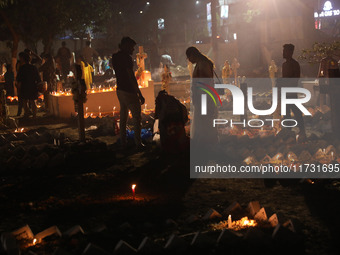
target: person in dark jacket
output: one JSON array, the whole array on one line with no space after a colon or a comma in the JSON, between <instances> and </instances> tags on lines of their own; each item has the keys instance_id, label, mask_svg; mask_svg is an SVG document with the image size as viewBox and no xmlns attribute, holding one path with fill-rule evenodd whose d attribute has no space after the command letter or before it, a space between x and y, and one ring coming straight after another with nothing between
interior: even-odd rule
<instances>
[{"instance_id":1,"label":"person in dark jacket","mask_svg":"<svg viewBox=\"0 0 340 255\"><path fill-rule=\"evenodd\" d=\"M120 136L122 147L126 146L126 126L128 115L128 111L131 110L134 126L134 137L137 148L141 148L144 146L141 141L141 106L146 102L139 88L133 69L133 61L131 56L133 53L136 42L129 37L123 37L119 45L120 51L112 55L112 62L113 68L115 72L117 81L117 93L118 99L120 103Z\"/></svg>"},{"instance_id":2,"label":"person in dark jacket","mask_svg":"<svg viewBox=\"0 0 340 255\"><path fill-rule=\"evenodd\" d=\"M23 105L25 113L24 116L27 117L30 115L29 106L28 104L29 102L32 108L33 116L34 119L36 116L36 106L35 101L38 97L38 88L37 86L40 81L41 83L40 75L39 77L38 69L30 63L30 57L28 54L24 54L23 57L24 64L21 66L17 75L17 80L21 93L21 97L23 101Z\"/></svg>"}]
</instances>

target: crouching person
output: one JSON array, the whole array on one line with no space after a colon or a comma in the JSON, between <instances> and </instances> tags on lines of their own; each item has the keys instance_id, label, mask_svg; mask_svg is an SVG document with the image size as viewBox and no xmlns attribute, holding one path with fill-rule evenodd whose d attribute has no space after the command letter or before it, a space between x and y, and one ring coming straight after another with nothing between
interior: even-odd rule
<instances>
[{"instance_id":1,"label":"crouching person","mask_svg":"<svg viewBox=\"0 0 340 255\"><path fill-rule=\"evenodd\" d=\"M162 89L159 93L156 99L155 119L159 119L159 125L158 125L160 136L161 147L165 152L170 153L178 153L182 152L189 147L189 139L186 135L185 130L185 124L188 120L188 113L186 107L178 100L174 96L168 95L166 91Z\"/></svg>"}]
</instances>

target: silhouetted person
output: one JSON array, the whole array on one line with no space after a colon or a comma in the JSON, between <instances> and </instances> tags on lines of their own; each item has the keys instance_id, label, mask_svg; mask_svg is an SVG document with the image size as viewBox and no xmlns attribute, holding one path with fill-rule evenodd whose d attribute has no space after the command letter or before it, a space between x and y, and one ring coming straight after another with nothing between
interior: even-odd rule
<instances>
[{"instance_id":1,"label":"silhouetted person","mask_svg":"<svg viewBox=\"0 0 340 255\"><path fill-rule=\"evenodd\" d=\"M97 51L91 47L91 42L89 41L86 42L86 46L87 47L83 48L82 53L83 56L85 61L86 62L92 66L94 69L94 61L93 57L98 57L99 55Z\"/></svg>"},{"instance_id":2,"label":"silhouetted person","mask_svg":"<svg viewBox=\"0 0 340 255\"><path fill-rule=\"evenodd\" d=\"M17 116L20 116L22 112L23 104L22 95L20 87L18 83L16 83L17 90L18 102L18 107ZM25 64L24 59L24 55L28 53L22 52L19 53L19 58L17 62L16 66L17 74L22 66Z\"/></svg>"},{"instance_id":3,"label":"silhouetted person","mask_svg":"<svg viewBox=\"0 0 340 255\"><path fill-rule=\"evenodd\" d=\"M7 64L6 68L7 70L5 74L4 75L5 85L6 95L9 96L13 97L14 95L14 73L11 64Z\"/></svg>"},{"instance_id":4,"label":"silhouetted person","mask_svg":"<svg viewBox=\"0 0 340 255\"><path fill-rule=\"evenodd\" d=\"M48 109L48 93L56 90L56 74L55 72L56 68L54 59L52 55L50 54L45 54L43 58L43 63L39 69L39 72L42 72L43 81L47 82L47 87L45 92L44 90L44 96L45 108Z\"/></svg>"},{"instance_id":5,"label":"silhouetted person","mask_svg":"<svg viewBox=\"0 0 340 255\"><path fill-rule=\"evenodd\" d=\"M294 79L289 79L289 82L285 81L284 82L284 87L298 87L298 83L300 76L300 66L298 62L292 57L294 52L294 48L295 48L293 44L286 44L284 45L283 46L283 58L287 60L282 64L282 78L292 78ZM305 136L305 131L304 122L303 118L302 113L296 106L297 105L288 104L286 110L286 114L285 118L291 119L291 110L294 114L294 117L298 123L299 130L300 134L301 135ZM293 99L298 97L299 96L295 93L289 93L288 95L287 93L287 98Z\"/></svg>"},{"instance_id":6,"label":"silhouetted person","mask_svg":"<svg viewBox=\"0 0 340 255\"><path fill-rule=\"evenodd\" d=\"M123 37L119 45L119 51L112 56L112 65L116 75L117 83L117 93L118 99L120 103L120 134L121 144L124 148L127 142L126 137L126 126L128 115L128 111L130 110L132 114L132 118L134 126L134 137L137 148L143 147L141 140L141 106L146 102L139 88L133 69L133 63L132 56L136 42L129 37Z\"/></svg>"},{"instance_id":7,"label":"silhouetted person","mask_svg":"<svg viewBox=\"0 0 340 255\"><path fill-rule=\"evenodd\" d=\"M207 114L202 116L201 111L201 97L202 93L207 94L201 90L200 87L205 87L205 85L214 86L214 82L213 78L214 72L214 63L206 56L200 52L197 48L193 47L189 47L186 51L186 55L188 59L191 63L196 64L193 72L192 91L192 103L194 107L193 114L193 122L191 128L191 136L193 139L194 143L207 146L211 146L217 143L218 139L217 134L217 129L213 127L213 119L217 119L217 109L213 101L210 97L207 97Z\"/></svg>"},{"instance_id":8,"label":"silhouetted person","mask_svg":"<svg viewBox=\"0 0 340 255\"><path fill-rule=\"evenodd\" d=\"M23 101L23 105L25 112L25 117L28 117L30 113L28 104L29 102L32 108L33 116L34 119L36 116L36 106L35 101L38 97L38 90L37 86L40 81L41 83L41 81L37 68L31 64L30 63L30 58L28 54L24 53L23 57L24 65L21 66L17 75L17 80L21 92L21 96Z\"/></svg>"},{"instance_id":9,"label":"silhouetted person","mask_svg":"<svg viewBox=\"0 0 340 255\"><path fill-rule=\"evenodd\" d=\"M65 81L69 73L71 69L71 60L72 56L71 51L66 47L66 43L64 40L62 43L62 47L58 49L57 55L56 58L58 59L59 63L61 66L61 71L62 77Z\"/></svg>"}]
</instances>

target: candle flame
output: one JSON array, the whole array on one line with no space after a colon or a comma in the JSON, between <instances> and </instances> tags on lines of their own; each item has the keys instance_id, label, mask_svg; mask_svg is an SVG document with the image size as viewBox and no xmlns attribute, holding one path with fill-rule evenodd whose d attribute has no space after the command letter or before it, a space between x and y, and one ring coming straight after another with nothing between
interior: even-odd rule
<instances>
[{"instance_id":1,"label":"candle flame","mask_svg":"<svg viewBox=\"0 0 340 255\"><path fill-rule=\"evenodd\" d=\"M133 192L134 191L136 187L136 184L133 184L132 187Z\"/></svg>"},{"instance_id":2,"label":"candle flame","mask_svg":"<svg viewBox=\"0 0 340 255\"><path fill-rule=\"evenodd\" d=\"M33 240L33 245L36 245L37 241L37 239L35 237Z\"/></svg>"}]
</instances>

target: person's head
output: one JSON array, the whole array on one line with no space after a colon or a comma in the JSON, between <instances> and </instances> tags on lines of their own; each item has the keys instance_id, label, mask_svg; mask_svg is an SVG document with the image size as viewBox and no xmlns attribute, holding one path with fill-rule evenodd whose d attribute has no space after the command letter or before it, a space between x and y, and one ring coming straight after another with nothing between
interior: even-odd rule
<instances>
[{"instance_id":1,"label":"person's head","mask_svg":"<svg viewBox=\"0 0 340 255\"><path fill-rule=\"evenodd\" d=\"M27 47L24 51L24 53L28 54L29 55L33 54L31 53L33 52L29 49Z\"/></svg>"},{"instance_id":2,"label":"person's head","mask_svg":"<svg viewBox=\"0 0 340 255\"><path fill-rule=\"evenodd\" d=\"M27 64L30 63L30 55L24 52L24 54L22 56L23 63Z\"/></svg>"},{"instance_id":3,"label":"person's head","mask_svg":"<svg viewBox=\"0 0 340 255\"><path fill-rule=\"evenodd\" d=\"M63 48L64 47L66 46L66 42L64 40L62 43Z\"/></svg>"},{"instance_id":4,"label":"person's head","mask_svg":"<svg viewBox=\"0 0 340 255\"><path fill-rule=\"evenodd\" d=\"M107 56L104 56L103 59L106 60L107 60Z\"/></svg>"},{"instance_id":5,"label":"person's head","mask_svg":"<svg viewBox=\"0 0 340 255\"><path fill-rule=\"evenodd\" d=\"M86 41L86 46L90 47L91 45L91 41Z\"/></svg>"},{"instance_id":6,"label":"person's head","mask_svg":"<svg viewBox=\"0 0 340 255\"><path fill-rule=\"evenodd\" d=\"M52 62L53 60L53 58L51 54L48 53L43 55L43 60L44 58L45 62Z\"/></svg>"},{"instance_id":7,"label":"person's head","mask_svg":"<svg viewBox=\"0 0 340 255\"><path fill-rule=\"evenodd\" d=\"M284 44L283 47L283 58L287 59L288 58L292 58L292 56L294 52L295 46L292 44Z\"/></svg>"},{"instance_id":8,"label":"person's head","mask_svg":"<svg viewBox=\"0 0 340 255\"><path fill-rule=\"evenodd\" d=\"M134 50L135 45L137 44L132 38L128 37L123 37L121 40L121 41L119 45L119 49L126 52L130 55L132 55Z\"/></svg>"},{"instance_id":9,"label":"person's head","mask_svg":"<svg viewBox=\"0 0 340 255\"><path fill-rule=\"evenodd\" d=\"M187 58L190 62L194 64L198 62L200 60L210 62L214 69L214 65L213 61L203 54L195 47L191 46L192 47L187 48L186 53Z\"/></svg>"},{"instance_id":10,"label":"person's head","mask_svg":"<svg viewBox=\"0 0 340 255\"><path fill-rule=\"evenodd\" d=\"M197 63L197 62L202 54L197 48L192 46L192 47L187 48L186 53L187 59L192 63Z\"/></svg>"}]
</instances>

